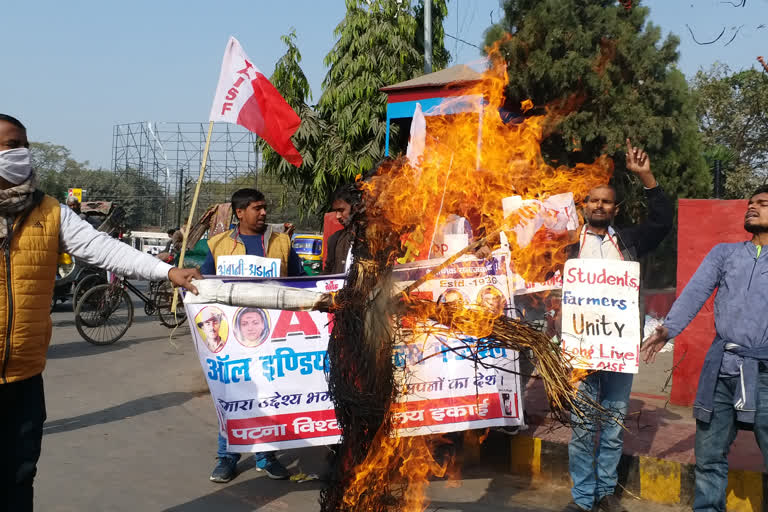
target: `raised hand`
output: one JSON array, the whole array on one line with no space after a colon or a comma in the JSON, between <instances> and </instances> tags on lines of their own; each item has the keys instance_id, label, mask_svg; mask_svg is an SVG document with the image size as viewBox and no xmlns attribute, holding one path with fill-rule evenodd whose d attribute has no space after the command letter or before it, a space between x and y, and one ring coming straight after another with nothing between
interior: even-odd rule
<instances>
[{"instance_id":1,"label":"raised hand","mask_svg":"<svg viewBox=\"0 0 768 512\"><path fill-rule=\"evenodd\" d=\"M632 146L630 139L627 137L626 167L629 171L638 176L645 187L652 188L657 185L656 181L651 171L650 159L646 152L639 148Z\"/></svg>"}]
</instances>

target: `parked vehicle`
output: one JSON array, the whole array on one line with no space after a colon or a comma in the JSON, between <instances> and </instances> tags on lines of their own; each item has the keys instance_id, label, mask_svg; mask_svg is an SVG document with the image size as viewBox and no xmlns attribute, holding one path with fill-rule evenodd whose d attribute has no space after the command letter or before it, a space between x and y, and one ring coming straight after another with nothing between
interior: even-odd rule
<instances>
[{"instance_id":1,"label":"parked vehicle","mask_svg":"<svg viewBox=\"0 0 768 512\"><path fill-rule=\"evenodd\" d=\"M293 237L292 245L297 254L302 260L305 271L307 275L318 275L322 270L323 246L323 236L315 234L298 234Z\"/></svg>"},{"instance_id":2,"label":"parked vehicle","mask_svg":"<svg viewBox=\"0 0 768 512\"><path fill-rule=\"evenodd\" d=\"M59 303L67 302L71 297L74 309L83 292L98 284L106 283L106 272L100 269L82 264L66 253L59 254L58 265L51 306L51 310ZM82 217L100 231L105 232L114 237L120 238L123 231L124 209L115 203L104 201L90 201L81 204L80 212Z\"/></svg>"},{"instance_id":3,"label":"parked vehicle","mask_svg":"<svg viewBox=\"0 0 768 512\"><path fill-rule=\"evenodd\" d=\"M133 247L138 250L155 256L164 251L170 242L170 238L167 233L142 231L131 231L127 238L128 243Z\"/></svg>"}]
</instances>

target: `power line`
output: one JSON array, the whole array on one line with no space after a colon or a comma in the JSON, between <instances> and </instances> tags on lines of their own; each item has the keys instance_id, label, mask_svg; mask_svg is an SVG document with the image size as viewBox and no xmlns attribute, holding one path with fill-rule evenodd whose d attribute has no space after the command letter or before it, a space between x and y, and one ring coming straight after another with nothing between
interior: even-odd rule
<instances>
[{"instance_id":1,"label":"power line","mask_svg":"<svg viewBox=\"0 0 768 512\"><path fill-rule=\"evenodd\" d=\"M467 45L472 46L478 49L482 50L483 48L475 44L469 42L465 40L447 33L444 35L455 40L463 43Z\"/></svg>"}]
</instances>

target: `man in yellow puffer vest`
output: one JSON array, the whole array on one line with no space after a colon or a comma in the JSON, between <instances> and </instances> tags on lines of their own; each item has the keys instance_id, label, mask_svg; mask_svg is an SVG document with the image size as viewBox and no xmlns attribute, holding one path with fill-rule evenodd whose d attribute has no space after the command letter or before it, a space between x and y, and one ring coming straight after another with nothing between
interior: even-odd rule
<instances>
[{"instance_id":1,"label":"man in yellow puffer vest","mask_svg":"<svg viewBox=\"0 0 768 512\"><path fill-rule=\"evenodd\" d=\"M31 511L33 507L33 483L40 454L43 426L46 417L42 375L52 331L50 310L59 253L64 251L85 263L101 267L121 275L134 276L153 280L170 279L173 283L197 292L188 282L201 276L196 270L180 270L97 231L68 208L36 189L36 179L31 163L26 129L21 122L10 116L0 113L0 511Z\"/></svg>"},{"instance_id":2,"label":"man in yellow puffer vest","mask_svg":"<svg viewBox=\"0 0 768 512\"><path fill-rule=\"evenodd\" d=\"M201 272L206 275L216 274L216 258L225 255L253 255L279 259L281 263L281 276L297 276L304 275L303 266L296 252L292 249L290 237L284 233L278 233L266 222L267 216L266 200L264 194L255 189L246 188L236 191L232 197L232 209L239 222L236 228L215 236L208 241L209 252L201 268ZM220 433L218 439L217 461L209 480L219 483L229 482L237 475L236 467L240 454L227 452L227 441ZM291 474L276 458L273 452L264 452L255 454L257 468L266 472L271 479L287 479Z\"/></svg>"}]
</instances>

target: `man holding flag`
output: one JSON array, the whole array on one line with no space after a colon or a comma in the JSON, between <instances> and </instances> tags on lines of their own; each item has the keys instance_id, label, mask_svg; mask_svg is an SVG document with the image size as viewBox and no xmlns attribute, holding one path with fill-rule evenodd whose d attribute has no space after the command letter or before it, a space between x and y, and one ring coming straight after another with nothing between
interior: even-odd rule
<instances>
[{"instance_id":1,"label":"man holding flag","mask_svg":"<svg viewBox=\"0 0 768 512\"><path fill-rule=\"evenodd\" d=\"M229 38L224 55L219 80L209 118L210 122L197 193L204 173L213 122L226 122L238 124L257 134L285 159L297 167L302 166L302 158L290 139L300 125L299 117L276 89L247 56L234 36ZM223 254L251 254L281 258L282 275L299 275L303 273L300 261L291 247L290 237L284 234L273 233L266 223L266 200L258 190L247 188L236 191L232 198L232 209L239 219L238 228L221 234L208 242L211 250L201 270L205 273L214 274L217 251ZM210 477L211 482L224 483L236 477L236 466L240 454L227 452L227 440L219 433L217 463ZM274 453L256 453L256 466L273 479L287 479L291 474L276 458Z\"/></svg>"}]
</instances>

